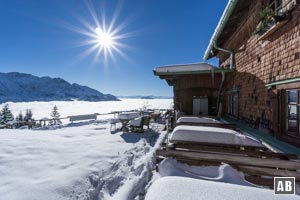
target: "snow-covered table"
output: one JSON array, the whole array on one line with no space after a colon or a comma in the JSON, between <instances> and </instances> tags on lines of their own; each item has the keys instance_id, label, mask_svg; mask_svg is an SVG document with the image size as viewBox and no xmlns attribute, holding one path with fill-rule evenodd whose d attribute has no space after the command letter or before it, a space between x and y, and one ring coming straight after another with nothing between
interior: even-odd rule
<instances>
[{"instance_id":1,"label":"snow-covered table","mask_svg":"<svg viewBox=\"0 0 300 200\"><path fill-rule=\"evenodd\" d=\"M126 127L130 120L134 119L140 116L140 113L138 112L123 112L125 113L121 113L118 115L118 119L121 121L122 125L121 130L123 131L125 130L126 132L127 127Z\"/></svg>"},{"instance_id":2,"label":"snow-covered table","mask_svg":"<svg viewBox=\"0 0 300 200\"><path fill-rule=\"evenodd\" d=\"M260 147L264 147L264 145L259 141L254 138L242 134L233 130L222 128L213 127L195 126L187 126L183 125L181 126L177 126L173 131L170 137L170 142L192 142L205 143L234 145L245 146Z\"/></svg>"},{"instance_id":3,"label":"snow-covered table","mask_svg":"<svg viewBox=\"0 0 300 200\"><path fill-rule=\"evenodd\" d=\"M180 117L177 121L177 123L222 123L221 121L213 119L214 118L200 117Z\"/></svg>"},{"instance_id":4,"label":"snow-covered table","mask_svg":"<svg viewBox=\"0 0 300 200\"><path fill-rule=\"evenodd\" d=\"M274 191L272 190L259 188L226 183L202 180L192 178L180 177L163 177L154 182L152 186L149 189L146 195L145 200L206 200L217 200L215 199L230 200L234 199L243 200L245 199L250 200L269 200L273 199L284 200L288 199L291 200L300 200L300 196L290 195L278 195L274 196Z\"/></svg>"}]
</instances>

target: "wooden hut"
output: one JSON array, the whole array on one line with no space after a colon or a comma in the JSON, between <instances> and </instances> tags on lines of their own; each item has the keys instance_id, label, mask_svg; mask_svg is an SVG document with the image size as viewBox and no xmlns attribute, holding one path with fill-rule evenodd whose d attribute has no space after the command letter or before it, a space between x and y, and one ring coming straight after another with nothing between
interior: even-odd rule
<instances>
[{"instance_id":1,"label":"wooden hut","mask_svg":"<svg viewBox=\"0 0 300 200\"><path fill-rule=\"evenodd\" d=\"M299 0L229 0L218 25L211 39L204 56L204 60L214 57L219 58L220 64L224 69L228 68L230 60L235 60L235 70L226 80L223 90L224 95L223 107L224 115L234 118L245 124L251 125L259 131L274 135L279 139L300 146L300 45L300 24L299 11L300 9Z\"/></svg>"},{"instance_id":2,"label":"wooden hut","mask_svg":"<svg viewBox=\"0 0 300 200\"><path fill-rule=\"evenodd\" d=\"M174 96L174 110L178 113L182 113L183 115L206 116L212 115L218 113L218 102L220 102L220 90L225 79L226 73L232 71L229 69L221 69L206 63L197 63L195 64L191 64L173 65L157 67L154 70L154 74L162 79L165 79L169 86L173 86Z\"/></svg>"}]
</instances>

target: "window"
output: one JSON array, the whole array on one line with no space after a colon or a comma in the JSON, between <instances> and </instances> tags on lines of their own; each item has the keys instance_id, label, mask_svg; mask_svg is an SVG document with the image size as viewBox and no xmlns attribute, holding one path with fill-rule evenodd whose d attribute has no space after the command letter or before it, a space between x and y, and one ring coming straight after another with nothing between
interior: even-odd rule
<instances>
[{"instance_id":1,"label":"window","mask_svg":"<svg viewBox=\"0 0 300 200\"><path fill-rule=\"evenodd\" d=\"M293 135L300 136L299 126L300 112L299 114L300 108L300 90L296 89L291 89L293 90L286 90L286 131L291 134Z\"/></svg>"},{"instance_id":2,"label":"window","mask_svg":"<svg viewBox=\"0 0 300 200\"><path fill-rule=\"evenodd\" d=\"M237 117L238 115L238 94L229 94L228 97L228 103L227 107L228 109L227 111L229 114Z\"/></svg>"},{"instance_id":3,"label":"window","mask_svg":"<svg viewBox=\"0 0 300 200\"><path fill-rule=\"evenodd\" d=\"M275 15L277 15L281 14L282 10L282 0L269 0L268 5L271 9Z\"/></svg>"}]
</instances>

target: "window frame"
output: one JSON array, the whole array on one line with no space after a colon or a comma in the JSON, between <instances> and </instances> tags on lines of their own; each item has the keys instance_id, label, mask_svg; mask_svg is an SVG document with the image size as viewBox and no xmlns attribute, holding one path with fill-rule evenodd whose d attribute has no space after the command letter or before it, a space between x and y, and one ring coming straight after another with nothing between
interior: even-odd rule
<instances>
[{"instance_id":1,"label":"window frame","mask_svg":"<svg viewBox=\"0 0 300 200\"><path fill-rule=\"evenodd\" d=\"M232 116L237 117L239 116L239 94L235 92L232 92L227 94L227 113Z\"/></svg>"},{"instance_id":2,"label":"window frame","mask_svg":"<svg viewBox=\"0 0 300 200\"><path fill-rule=\"evenodd\" d=\"M285 96L284 101L284 110L285 108L284 116L284 120L285 124L284 129L284 134L291 136L296 137L299 139L300 139L300 117L300 88L287 88L289 89L284 89ZM295 131L292 131L292 129L289 129L289 120L291 120L289 110L289 105L295 105L296 107L296 117L295 115L296 124ZM290 103L289 100L289 92L291 91L296 91L295 103Z\"/></svg>"}]
</instances>

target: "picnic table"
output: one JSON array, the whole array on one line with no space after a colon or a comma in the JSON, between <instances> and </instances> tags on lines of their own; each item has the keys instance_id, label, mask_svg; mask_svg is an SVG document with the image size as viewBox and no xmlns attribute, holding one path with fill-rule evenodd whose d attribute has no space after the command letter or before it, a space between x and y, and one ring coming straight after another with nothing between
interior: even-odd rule
<instances>
[{"instance_id":1,"label":"picnic table","mask_svg":"<svg viewBox=\"0 0 300 200\"><path fill-rule=\"evenodd\" d=\"M140 116L140 113L138 112L123 112L125 113L121 113L118 115L118 119L121 121L122 125L121 130L123 131L127 131L127 126L130 120L134 119Z\"/></svg>"}]
</instances>

